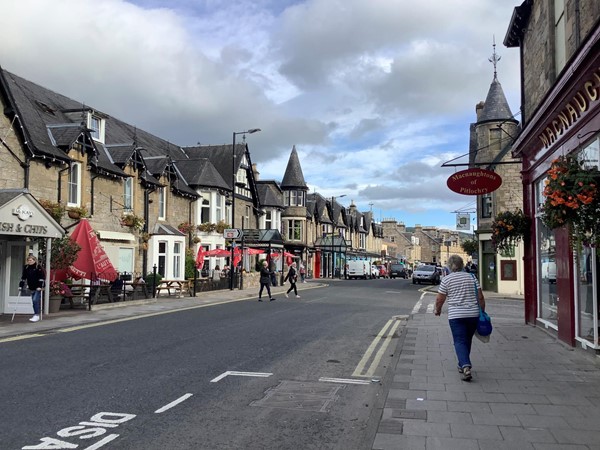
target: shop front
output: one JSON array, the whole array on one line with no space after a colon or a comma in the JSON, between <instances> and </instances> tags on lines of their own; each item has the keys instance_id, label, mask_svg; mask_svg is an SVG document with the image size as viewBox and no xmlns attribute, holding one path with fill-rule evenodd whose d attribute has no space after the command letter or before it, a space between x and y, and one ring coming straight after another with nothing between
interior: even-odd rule
<instances>
[{"instance_id":1,"label":"shop front","mask_svg":"<svg viewBox=\"0 0 600 450\"><path fill-rule=\"evenodd\" d=\"M526 212L532 219L532 233L525 249L525 321L554 331L559 339L569 344L600 350L598 333L599 321L598 305L599 281L599 251L582 240L574 240L568 226L549 228L544 220L542 207L546 199L544 190L549 180L548 170L559 157L569 156L577 159L584 168L600 167L600 37L597 31L588 41L568 71L564 71L560 79L528 122L513 147L513 152L523 158L524 203Z\"/></svg>"},{"instance_id":2,"label":"shop front","mask_svg":"<svg viewBox=\"0 0 600 450\"><path fill-rule=\"evenodd\" d=\"M40 205L26 189L6 189L0 191L0 314L33 314L32 302L28 297L22 296L19 287L22 272L27 256L31 254L37 257L39 243L44 240L48 249L50 249L52 239L63 237L66 232ZM46 292L44 304L44 311L48 310L48 301L49 271L46 271ZM49 260L40 262L48 268Z\"/></svg>"}]
</instances>

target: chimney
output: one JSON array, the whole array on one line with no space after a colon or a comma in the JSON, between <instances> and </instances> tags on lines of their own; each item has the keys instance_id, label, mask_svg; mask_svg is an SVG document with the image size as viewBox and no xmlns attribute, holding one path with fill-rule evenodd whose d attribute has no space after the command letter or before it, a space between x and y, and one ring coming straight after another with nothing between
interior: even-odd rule
<instances>
[{"instance_id":1,"label":"chimney","mask_svg":"<svg viewBox=\"0 0 600 450\"><path fill-rule=\"evenodd\" d=\"M258 172L256 163L252 163L252 170L254 177L255 181L259 181L259 179L260 173Z\"/></svg>"},{"instance_id":2,"label":"chimney","mask_svg":"<svg viewBox=\"0 0 600 450\"><path fill-rule=\"evenodd\" d=\"M479 122L481 113L485 105L485 103L484 101L480 101L476 106L476 112L477 122Z\"/></svg>"}]
</instances>

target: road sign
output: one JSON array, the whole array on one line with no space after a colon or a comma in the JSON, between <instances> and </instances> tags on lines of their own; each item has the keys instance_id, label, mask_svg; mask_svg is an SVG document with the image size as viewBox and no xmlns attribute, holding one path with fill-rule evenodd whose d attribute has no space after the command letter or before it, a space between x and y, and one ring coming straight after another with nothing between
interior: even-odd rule
<instances>
[{"instance_id":1,"label":"road sign","mask_svg":"<svg viewBox=\"0 0 600 450\"><path fill-rule=\"evenodd\" d=\"M239 229L225 229L224 232L223 237L226 239L237 239L241 237L241 230Z\"/></svg>"}]
</instances>

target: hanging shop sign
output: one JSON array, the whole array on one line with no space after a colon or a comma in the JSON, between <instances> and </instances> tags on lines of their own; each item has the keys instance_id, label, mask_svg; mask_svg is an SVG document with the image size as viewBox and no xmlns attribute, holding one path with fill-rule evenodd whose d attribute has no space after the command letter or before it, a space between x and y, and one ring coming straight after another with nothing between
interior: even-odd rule
<instances>
[{"instance_id":1,"label":"hanging shop sign","mask_svg":"<svg viewBox=\"0 0 600 450\"><path fill-rule=\"evenodd\" d=\"M447 183L448 188L457 193L465 195L483 195L488 194L498 189L502 183L502 178L497 174L495 172L479 168L472 168L457 172L448 178Z\"/></svg>"}]
</instances>

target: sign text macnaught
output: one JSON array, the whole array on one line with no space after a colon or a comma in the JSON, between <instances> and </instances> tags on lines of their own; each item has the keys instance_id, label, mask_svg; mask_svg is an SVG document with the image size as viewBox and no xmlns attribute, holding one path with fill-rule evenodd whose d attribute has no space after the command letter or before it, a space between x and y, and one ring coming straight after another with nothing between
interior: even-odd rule
<instances>
[{"instance_id":1,"label":"sign text macnaught","mask_svg":"<svg viewBox=\"0 0 600 450\"><path fill-rule=\"evenodd\" d=\"M477 168L479 169L467 169L456 173L449 177L447 181L447 186L454 192L465 195L482 195L490 193L494 191L500 187L502 183L502 179L499 175L492 171Z\"/></svg>"},{"instance_id":2,"label":"sign text macnaught","mask_svg":"<svg viewBox=\"0 0 600 450\"><path fill-rule=\"evenodd\" d=\"M554 142L579 120L580 117L597 101L600 96L600 69L596 69L591 76L575 94L548 124L540 134L539 138L545 148L549 148Z\"/></svg>"}]
</instances>

